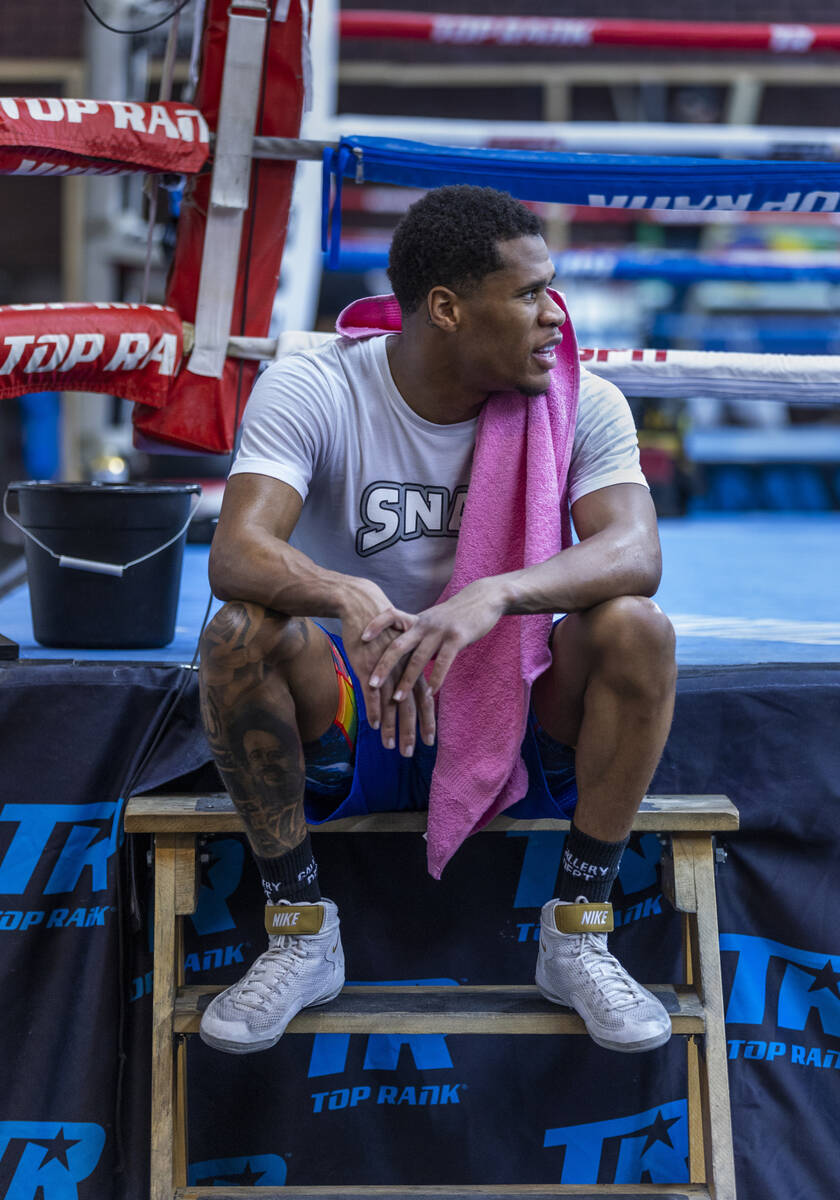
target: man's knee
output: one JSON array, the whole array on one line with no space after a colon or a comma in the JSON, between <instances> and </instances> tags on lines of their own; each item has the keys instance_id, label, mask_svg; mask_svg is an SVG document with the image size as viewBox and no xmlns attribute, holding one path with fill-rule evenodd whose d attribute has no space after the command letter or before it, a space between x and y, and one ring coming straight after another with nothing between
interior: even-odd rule
<instances>
[{"instance_id":1,"label":"man's knee","mask_svg":"<svg viewBox=\"0 0 840 1200\"><path fill-rule=\"evenodd\" d=\"M268 666L274 667L292 661L305 650L308 639L307 622L301 618L284 616L253 602L232 601L224 604L208 624L201 638L201 674L205 684L230 681L234 674L240 679L249 674L261 675Z\"/></svg>"},{"instance_id":2,"label":"man's knee","mask_svg":"<svg viewBox=\"0 0 840 1200\"><path fill-rule=\"evenodd\" d=\"M652 599L640 596L621 596L588 611L591 643L601 665L609 674L629 680L639 687L654 685L672 687L676 675L675 652L675 632L669 619Z\"/></svg>"}]
</instances>

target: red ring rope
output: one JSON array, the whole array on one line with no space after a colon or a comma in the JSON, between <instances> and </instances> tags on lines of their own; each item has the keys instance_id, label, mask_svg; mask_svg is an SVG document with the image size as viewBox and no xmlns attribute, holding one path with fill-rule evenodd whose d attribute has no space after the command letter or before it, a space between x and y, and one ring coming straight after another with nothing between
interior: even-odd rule
<instances>
[{"instance_id":1,"label":"red ring rope","mask_svg":"<svg viewBox=\"0 0 840 1200\"><path fill-rule=\"evenodd\" d=\"M709 22L570 18L519 16L512 17L413 13L370 10L350 10L339 14L340 37L376 39L391 38L430 41L442 44L478 45L485 44L546 46L574 46L605 45L732 50L751 50L801 54L811 52L840 50L840 24Z\"/></svg>"}]
</instances>

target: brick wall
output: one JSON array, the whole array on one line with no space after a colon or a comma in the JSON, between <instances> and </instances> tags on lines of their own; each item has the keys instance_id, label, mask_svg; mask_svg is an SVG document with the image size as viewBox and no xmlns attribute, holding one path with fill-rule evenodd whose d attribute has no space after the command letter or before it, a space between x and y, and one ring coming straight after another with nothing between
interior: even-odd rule
<instances>
[{"instance_id":1,"label":"brick wall","mask_svg":"<svg viewBox=\"0 0 840 1200\"><path fill-rule=\"evenodd\" d=\"M82 36L84 21L84 11L81 0L2 0L2 16L0 20L0 58L79 58L82 53Z\"/></svg>"}]
</instances>

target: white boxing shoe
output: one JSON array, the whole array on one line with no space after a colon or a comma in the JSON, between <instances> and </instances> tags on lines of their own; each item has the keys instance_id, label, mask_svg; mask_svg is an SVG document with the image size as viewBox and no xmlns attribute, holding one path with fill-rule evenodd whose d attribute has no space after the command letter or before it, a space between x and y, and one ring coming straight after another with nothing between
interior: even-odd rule
<instances>
[{"instance_id":1,"label":"white boxing shoe","mask_svg":"<svg viewBox=\"0 0 840 1200\"><path fill-rule=\"evenodd\" d=\"M581 896L575 903L551 900L542 907L539 951L536 972L536 984L542 995L554 1003L573 1008L581 1016L592 1039L602 1047L622 1052L639 1052L657 1048L668 1041L672 1033L670 1017L658 999L634 980L608 950L606 934L613 930L612 907L609 903L590 904Z\"/></svg>"},{"instance_id":2,"label":"white boxing shoe","mask_svg":"<svg viewBox=\"0 0 840 1200\"><path fill-rule=\"evenodd\" d=\"M201 1017L200 1038L214 1048L231 1053L244 1054L268 1049L279 1041L288 1024L301 1009L326 1003L338 995L344 984L344 955L340 937L337 907L331 900L323 899L317 902L282 903L266 907L266 928L269 934L269 949L258 958L241 979L212 1000Z\"/></svg>"}]
</instances>

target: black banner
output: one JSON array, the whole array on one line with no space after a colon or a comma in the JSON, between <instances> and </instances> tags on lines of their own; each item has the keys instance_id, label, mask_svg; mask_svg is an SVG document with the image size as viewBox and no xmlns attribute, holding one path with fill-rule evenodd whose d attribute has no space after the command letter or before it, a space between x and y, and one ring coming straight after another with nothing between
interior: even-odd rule
<instances>
[{"instance_id":1,"label":"black banner","mask_svg":"<svg viewBox=\"0 0 840 1200\"><path fill-rule=\"evenodd\" d=\"M150 879L144 837L120 848L121 787L184 680L179 668L14 664L0 673L0 717L5 736L0 837L0 949L5 987L0 1043L6 1085L0 1103L0 1194L23 1200L144 1200L148 1193L149 1068L151 1003ZM190 1038L190 1183L230 1185L680 1182L687 1180L687 1102L682 1038L645 1055L616 1055L582 1038L289 1034L272 1051L241 1057L221 1054ZM840 897L839 667L694 668L682 672L673 731L651 791L727 793L741 810L742 831L726 840L717 880L739 1196L775 1199L834 1194L840 1058L840 955L834 911ZM556 834L515 832L471 838L437 884L425 872L425 844L419 835L313 835L324 892L339 904L350 983L531 983L541 902L553 895L563 843ZM222 835L207 842L198 909L185 923L187 983L233 982L265 945L261 892L242 837ZM613 896L617 927L610 945L632 973L646 982L678 979L680 922L661 895L659 839L634 834ZM137 790L151 790L207 761L198 719L195 679L190 677L171 724L145 767ZM191 782L213 786L209 767Z\"/></svg>"}]
</instances>

